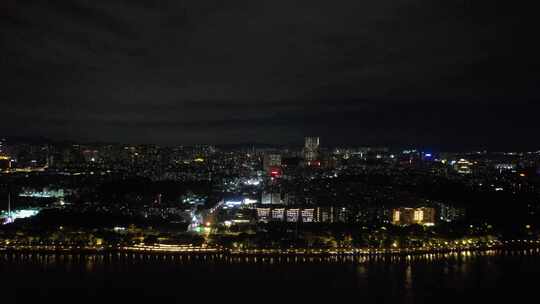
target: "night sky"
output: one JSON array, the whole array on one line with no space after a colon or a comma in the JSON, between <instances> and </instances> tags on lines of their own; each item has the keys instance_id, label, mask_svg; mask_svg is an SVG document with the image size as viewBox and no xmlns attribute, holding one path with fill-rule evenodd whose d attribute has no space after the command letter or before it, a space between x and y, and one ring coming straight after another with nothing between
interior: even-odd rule
<instances>
[{"instance_id":1,"label":"night sky","mask_svg":"<svg viewBox=\"0 0 540 304\"><path fill-rule=\"evenodd\" d=\"M301 143L304 135L320 135L323 144L430 146L443 149L481 148L504 149L540 149L539 59L537 11L512 1L456 0L272 0L188 0L58 0L28 1L2 0L0 6L0 97L2 101L0 134L21 136L36 135L59 139L169 144L211 143L216 144L256 142L274 144Z\"/></svg>"}]
</instances>

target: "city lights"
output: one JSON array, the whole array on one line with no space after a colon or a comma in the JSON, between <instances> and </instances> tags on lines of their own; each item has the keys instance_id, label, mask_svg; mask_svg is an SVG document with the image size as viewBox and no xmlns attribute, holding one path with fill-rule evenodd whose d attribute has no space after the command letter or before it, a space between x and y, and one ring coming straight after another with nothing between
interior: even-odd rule
<instances>
[{"instance_id":1,"label":"city lights","mask_svg":"<svg viewBox=\"0 0 540 304\"><path fill-rule=\"evenodd\" d=\"M41 161L45 158L33 154L29 164L22 161L4 175L21 184L5 192L11 198L1 214L2 227L13 227L20 219L34 217L44 209L39 219L56 228L55 240L37 237L31 220L21 230L25 237L0 234L0 250L24 250L30 252L111 252L122 254L198 255L208 258L215 253L225 257L250 255L258 258L262 256L288 257L388 255L478 251L520 246L540 247L540 232L530 222L514 224L525 239L505 240L500 235L501 228L482 212L493 199L503 207L506 193L534 193L536 179L524 178L531 169L518 166L520 154L511 154L516 160L501 159L500 155L446 153L441 155L414 149L400 152L382 147L326 149L317 136L306 140L303 147L295 149L273 149L257 151L223 151L206 146L173 150L152 146L120 146L112 153L114 146L70 147L65 156L79 153L81 157ZM90 229L76 222L97 218L105 222ZM532 216L538 207L530 201L522 202L516 199ZM74 217L70 225L55 225L56 218ZM448 230L464 228L465 235L457 237ZM475 204L468 203L471 192L480 200ZM51 165L44 172L32 169ZM453 192L451 196L440 196L445 191ZM26 174L14 180L14 174ZM56 241L61 233L62 242Z\"/></svg>"},{"instance_id":2,"label":"city lights","mask_svg":"<svg viewBox=\"0 0 540 304\"><path fill-rule=\"evenodd\" d=\"M307 295L330 295L332 304L346 289L353 289L351 303L496 303L538 298L536 286L540 272L540 85L537 10L524 1L242 1L114 0L30 1L4 0L0 6L1 42L0 197L0 274L6 304L78 302L157 303L211 302L210 294L219 297L218 301L289 301L288 286L308 304Z\"/></svg>"}]
</instances>

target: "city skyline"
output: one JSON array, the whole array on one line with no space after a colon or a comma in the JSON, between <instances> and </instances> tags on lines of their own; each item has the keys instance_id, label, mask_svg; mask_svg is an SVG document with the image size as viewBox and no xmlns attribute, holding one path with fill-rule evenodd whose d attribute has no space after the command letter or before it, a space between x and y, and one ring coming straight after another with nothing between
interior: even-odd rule
<instances>
[{"instance_id":1,"label":"city skyline","mask_svg":"<svg viewBox=\"0 0 540 304\"><path fill-rule=\"evenodd\" d=\"M292 287L298 295L338 294L329 289L356 288L354 299L368 303L478 303L534 297L540 268L540 83L540 44L536 43L537 11L527 4L498 0L325 0L46 0L1 0L0 7L0 279L5 303L32 303L87 300L96 303L179 303L221 294L253 302L272 294L288 300L285 290Z\"/></svg>"},{"instance_id":2,"label":"city skyline","mask_svg":"<svg viewBox=\"0 0 540 304\"><path fill-rule=\"evenodd\" d=\"M260 149L293 149L298 150L304 147L304 139L309 136L294 138L286 142L227 142L223 143L215 142L202 142L188 143L184 142L162 143L158 143L151 141L110 141L90 140L36 136L0 136L0 140L9 141L15 143L37 145L68 145L97 146L117 145L132 146L139 146L152 145L160 147L186 147L209 146L225 149L243 149L247 148ZM331 138L322 138L322 142L321 148L325 149L370 148L386 148L393 151L410 150L412 149L427 152L458 152L465 153L488 152L493 153L516 152L524 153L529 152L536 152L540 151L540 146L534 143L513 145L502 144L486 145L487 144L455 145L447 143L433 145L422 143L417 144L409 143L386 143L361 141L355 142L348 142L336 141Z\"/></svg>"}]
</instances>

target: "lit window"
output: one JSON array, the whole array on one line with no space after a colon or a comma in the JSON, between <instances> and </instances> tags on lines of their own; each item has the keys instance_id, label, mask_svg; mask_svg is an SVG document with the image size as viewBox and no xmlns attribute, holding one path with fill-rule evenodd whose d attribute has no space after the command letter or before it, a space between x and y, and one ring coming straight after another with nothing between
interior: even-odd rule
<instances>
[{"instance_id":1,"label":"lit window","mask_svg":"<svg viewBox=\"0 0 540 304\"><path fill-rule=\"evenodd\" d=\"M394 212L393 219L394 222L399 222L400 220L400 211L395 210Z\"/></svg>"},{"instance_id":2,"label":"lit window","mask_svg":"<svg viewBox=\"0 0 540 304\"><path fill-rule=\"evenodd\" d=\"M414 213L414 221L417 222L422 222L423 220L423 210L415 210Z\"/></svg>"}]
</instances>

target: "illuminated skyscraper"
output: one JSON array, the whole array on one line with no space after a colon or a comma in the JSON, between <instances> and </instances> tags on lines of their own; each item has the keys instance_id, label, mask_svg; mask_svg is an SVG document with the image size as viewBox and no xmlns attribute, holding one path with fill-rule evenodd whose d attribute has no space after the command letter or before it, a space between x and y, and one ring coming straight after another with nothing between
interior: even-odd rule
<instances>
[{"instance_id":1,"label":"illuminated skyscraper","mask_svg":"<svg viewBox=\"0 0 540 304\"><path fill-rule=\"evenodd\" d=\"M274 170L281 167L281 161L282 159L280 154L265 154L263 160L263 166L265 171L269 174Z\"/></svg>"},{"instance_id":2,"label":"illuminated skyscraper","mask_svg":"<svg viewBox=\"0 0 540 304\"><path fill-rule=\"evenodd\" d=\"M286 214L286 221L289 222L298 222L300 214L300 209L296 208L292 208L294 209L287 209Z\"/></svg>"},{"instance_id":3,"label":"illuminated skyscraper","mask_svg":"<svg viewBox=\"0 0 540 304\"><path fill-rule=\"evenodd\" d=\"M319 148L320 144L319 137L306 137L305 139L304 154L304 158L306 162L310 162L318 160L319 154Z\"/></svg>"},{"instance_id":4,"label":"illuminated skyscraper","mask_svg":"<svg viewBox=\"0 0 540 304\"><path fill-rule=\"evenodd\" d=\"M430 226L435 224L435 209L427 207L423 207L419 208L404 208L394 209L392 212L392 223L395 225L404 225L417 224Z\"/></svg>"},{"instance_id":5,"label":"illuminated skyscraper","mask_svg":"<svg viewBox=\"0 0 540 304\"><path fill-rule=\"evenodd\" d=\"M474 164L464 159L461 159L455 163L454 166L455 169L458 173L463 174L470 174L472 173L472 169L471 168L473 165Z\"/></svg>"},{"instance_id":6,"label":"illuminated skyscraper","mask_svg":"<svg viewBox=\"0 0 540 304\"><path fill-rule=\"evenodd\" d=\"M283 221L285 217L285 209L283 208L275 208L277 209L272 209L271 213L272 221Z\"/></svg>"},{"instance_id":7,"label":"illuminated skyscraper","mask_svg":"<svg viewBox=\"0 0 540 304\"><path fill-rule=\"evenodd\" d=\"M279 192L266 192L266 191L262 193L262 196L261 203L265 205L268 204L282 204L281 195Z\"/></svg>"},{"instance_id":8,"label":"illuminated skyscraper","mask_svg":"<svg viewBox=\"0 0 540 304\"><path fill-rule=\"evenodd\" d=\"M302 222L307 223L315 222L314 221L314 209L312 208L307 208L309 209L305 209L301 210L301 218Z\"/></svg>"},{"instance_id":9,"label":"illuminated skyscraper","mask_svg":"<svg viewBox=\"0 0 540 304\"><path fill-rule=\"evenodd\" d=\"M268 222L271 218L271 208L257 208L257 216L260 222Z\"/></svg>"}]
</instances>

